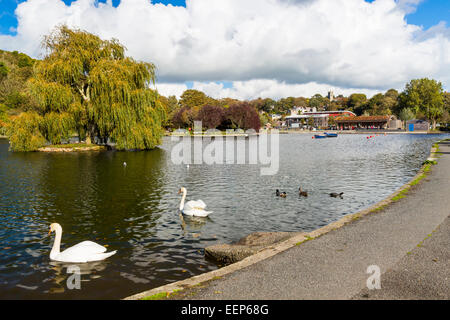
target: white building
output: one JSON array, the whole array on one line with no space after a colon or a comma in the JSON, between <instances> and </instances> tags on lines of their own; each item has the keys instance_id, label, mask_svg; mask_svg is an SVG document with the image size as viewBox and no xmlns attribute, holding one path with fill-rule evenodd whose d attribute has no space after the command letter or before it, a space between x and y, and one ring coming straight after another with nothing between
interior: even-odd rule
<instances>
[{"instance_id":1,"label":"white building","mask_svg":"<svg viewBox=\"0 0 450 320\"><path fill-rule=\"evenodd\" d=\"M278 120L282 118L282 116L278 114L271 114L271 118L273 121Z\"/></svg>"},{"instance_id":2,"label":"white building","mask_svg":"<svg viewBox=\"0 0 450 320\"><path fill-rule=\"evenodd\" d=\"M296 106L290 110L291 114L291 116L296 116L300 114L302 114L308 112L317 112L317 110L314 106L313 108L309 107L298 107Z\"/></svg>"}]
</instances>

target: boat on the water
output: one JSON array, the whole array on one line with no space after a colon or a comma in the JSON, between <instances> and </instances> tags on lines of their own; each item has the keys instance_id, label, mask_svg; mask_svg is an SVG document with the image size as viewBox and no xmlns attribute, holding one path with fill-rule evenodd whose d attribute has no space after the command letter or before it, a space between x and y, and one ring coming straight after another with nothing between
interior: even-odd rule
<instances>
[{"instance_id":1,"label":"boat on the water","mask_svg":"<svg viewBox=\"0 0 450 320\"><path fill-rule=\"evenodd\" d=\"M314 138L317 139L327 138L327 136L323 135L314 135Z\"/></svg>"},{"instance_id":2,"label":"boat on the water","mask_svg":"<svg viewBox=\"0 0 450 320\"><path fill-rule=\"evenodd\" d=\"M326 137L338 137L338 134L334 133L328 133L326 132L324 133Z\"/></svg>"}]
</instances>

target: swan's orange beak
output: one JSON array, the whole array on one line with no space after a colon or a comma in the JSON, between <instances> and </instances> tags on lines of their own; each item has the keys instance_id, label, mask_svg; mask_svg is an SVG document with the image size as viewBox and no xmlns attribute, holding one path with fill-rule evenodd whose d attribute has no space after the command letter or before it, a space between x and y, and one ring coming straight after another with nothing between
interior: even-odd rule
<instances>
[{"instance_id":1,"label":"swan's orange beak","mask_svg":"<svg viewBox=\"0 0 450 320\"><path fill-rule=\"evenodd\" d=\"M178 194L181 194L182 190L181 192L181 188L178 192Z\"/></svg>"},{"instance_id":2,"label":"swan's orange beak","mask_svg":"<svg viewBox=\"0 0 450 320\"><path fill-rule=\"evenodd\" d=\"M51 227L48 232L48 235L50 235L52 231Z\"/></svg>"}]
</instances>

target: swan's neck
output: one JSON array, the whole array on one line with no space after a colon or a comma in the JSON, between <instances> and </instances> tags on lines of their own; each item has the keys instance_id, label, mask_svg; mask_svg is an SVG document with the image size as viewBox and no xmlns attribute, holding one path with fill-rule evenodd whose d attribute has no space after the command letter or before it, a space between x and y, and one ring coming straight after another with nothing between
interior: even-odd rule
<instances>
[{"instance_id":1,"label":"swan's neck","mask_svg":"<svg viewBox=\"0 0 450 320\"><path fill-rule=\"evenodd\" d=\"M61 229L57 229L55 232L56 234L54 243L52 249L50 253L50 257L51 259L53 258L60 253L60 247L62 235L62 231Z\"/></svg>"},{"instance_id":2,"label":"swan's neck","mask_svg":"<svg viewBox=\"0 0 450 320\"><path fill-rule=\"evenodd\" d=\"M183 210L184 206L185 199L187 194L187 191L185 190L183 190L183 194L180 204L180 210Z\"/></svg>"}]
</instances>

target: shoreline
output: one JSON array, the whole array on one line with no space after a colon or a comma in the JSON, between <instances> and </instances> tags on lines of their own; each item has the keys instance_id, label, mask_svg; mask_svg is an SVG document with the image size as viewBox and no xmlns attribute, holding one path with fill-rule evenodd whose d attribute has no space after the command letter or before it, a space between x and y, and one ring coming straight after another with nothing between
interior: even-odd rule
<instances>
[{"instance_id":1,"label":"shoreline","mask_svg":"<svg viewBox=\"0 0 450 320\"><path fill-rule=\"evenodd\" d=\"M358 135L397 135L401 134L422 135L433 135L450 134L450 132L444 131L430 132L432 131L396 131L380 130L378 131L374 130L370 131L342 130L318 130L314 131L304 130L279 130L277 134L304 134L309 135L322 134L326 132L331 133L335 133L345 135L353 134ZM234 134L226 135L225 133L212 135L213 134L191 134L187 135L179 134L168 132L163 134L164 137L182 137L186 136L195 137L209 138L220 137L249 137L249 134ZM258 136L267 131L261 129L261 132L252 134ZM269 131L266 133L271 134L271 132Z\"/></svg>"},{"instance_id":2,"label":"shoreline","mask_svg":"<svg viewBox=\"0 0 450 320\"><path fill-rule=\"evenodd\" d=\"M155 288L123 298L127 300L153 299L164 299L181 291L201 286L209 282L220 279L224 276L245 268L267 259L287 250L313 239L318 238L330 232L341 228L370 214L380 212L391 204L404 197L411 187L416 185L426 176L432 165L429 161L435 161L439 154L439 143L447 139L444 139L433 144L428 157L428 161L425 161L415 176L408 182L399 188L389 196L365 209L359 211L353 214L347 215L338 220L318 229L308 233L303 233L292 237L286 240L273 245L268 246L258 252L243 259L237 262L215 270L182 280Z\"/></svg>"},{"instance_id":3,"label":"shoreline","mask_svg":"<svg viewBox=\"0 0 450 320\"><path fill-rule=\"evenodd\" d=\"M52 153L56 153L77 152L92 152L96 151L97 152L102 151L106 151L107 147L99 145L94 145L90 146L84 146L76 147L78 146L72 147L54 147L50 146L44 147L38 149L37 152Z\"/></svg>"}]
</instances>

